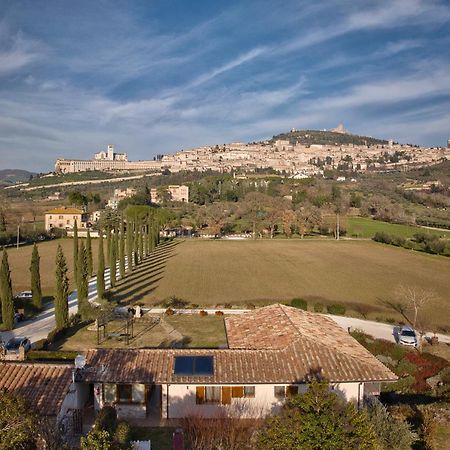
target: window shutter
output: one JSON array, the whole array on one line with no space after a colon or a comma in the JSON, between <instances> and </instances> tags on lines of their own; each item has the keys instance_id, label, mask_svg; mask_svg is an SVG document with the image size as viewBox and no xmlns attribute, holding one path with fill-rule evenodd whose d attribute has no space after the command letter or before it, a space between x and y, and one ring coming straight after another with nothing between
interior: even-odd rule
<instances>
[{"instance_id":1,"label":"window shutter","mask_svg":"<svg viewBox=\"0 0 450 450\"><path fill-rule=\"evenodd\" d=\"M232 388L230 387L223 386L222 389L222 404L227 405L231 404L232 392Z\"/></svg>"},{"instance_id":2,"label":"window shutter","mask_svg":"<svg viewBox=\"0 0 450 450\"><path fill-rule=\"evenodd\" d=\"M232 387L232 397L235 398L240 398L244 397L244 387L242 386L236 386Z\"/></svg>"},{"instance_id":3,"label":"window shutter","mask_svg":"<svg viewBox=\"0 0 450 450\"><path fill-rule=\"evenodd\" d=\"M203 386L197 386L196 389L196 404L203 404L205 400L205 387Z\"/></svg>"}]
</instances>

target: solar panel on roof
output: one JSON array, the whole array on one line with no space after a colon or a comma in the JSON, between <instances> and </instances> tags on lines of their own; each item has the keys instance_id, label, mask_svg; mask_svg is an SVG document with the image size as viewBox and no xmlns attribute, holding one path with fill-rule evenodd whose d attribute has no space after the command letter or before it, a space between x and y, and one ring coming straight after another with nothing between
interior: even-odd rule
<instances>
[{"instance_id":1,"label":"solar panel on roof","mask_svg":"<svg viewBox=\"0 0 450 450\"><path fill-rule=\"evenodd\" d=\"M214 374L213 366L213 356L175 356L174 373L175 375L194 376L209 376Z\"/></svg>"}]
</instances>

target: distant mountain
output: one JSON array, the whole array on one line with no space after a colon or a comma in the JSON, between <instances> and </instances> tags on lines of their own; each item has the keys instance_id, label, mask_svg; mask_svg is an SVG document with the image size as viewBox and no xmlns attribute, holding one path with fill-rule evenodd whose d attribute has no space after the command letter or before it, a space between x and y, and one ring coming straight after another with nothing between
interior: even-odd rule
<instances>
[{"instance_id":1,"label":"distant mountain","mask_svg":"<svg viewBox=\"0 0 450 450\"><path fill-rule=\"evenodd\" d=\"M17 169L5 169L0 171L0 185L5 186L28 181L31 175L34 175L34 173L25 170Z\"/></svg>"},{"instance_id":2,"label":"distant mountain","mask_svg":"<svg viewBox=\"0 0 450 450\"><path fill-rule=\"evenodd\" d=\"M313 144L332 145L348 144L361 145L388 144L387 140L378 139L370 137L351 134L341 125L333 130L296 130L294 129L289 132L280 134L273 137L272 140L288 140L293 144L297 143L309 145Z\"/></svg>"}]
</instances>

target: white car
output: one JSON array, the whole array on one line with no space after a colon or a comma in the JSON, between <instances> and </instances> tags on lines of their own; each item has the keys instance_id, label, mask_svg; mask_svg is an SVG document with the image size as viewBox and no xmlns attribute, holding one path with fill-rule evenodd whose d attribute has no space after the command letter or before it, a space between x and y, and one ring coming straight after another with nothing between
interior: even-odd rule
<instances>
[{"instance_id":1,"label":"white car","mask_svg":"<svg viewBox=\"0 0 450 450\"><path fill-rule=\"evenodd\" d=\"M411 328L407 326L403 326L399 331L398 336L398 342L403 345L417 347L418 342L416 332Z\"/></svg>"},{"instance_id":2,"label":"white car","mask_svg":"<svg viewBox=\"0 0 450 450\"><path fill-rule=\"evenodd\" d=\"M32 299L32 291L23 291L16 295L16 297L17 299L30 300Z\"/></svg>"}]
</instances>

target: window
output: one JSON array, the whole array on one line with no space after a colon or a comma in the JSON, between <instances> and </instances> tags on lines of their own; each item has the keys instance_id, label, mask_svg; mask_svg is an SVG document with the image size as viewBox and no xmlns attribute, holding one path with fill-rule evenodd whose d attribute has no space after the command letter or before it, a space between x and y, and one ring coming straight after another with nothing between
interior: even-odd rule
<instances>
[{"instance_id":1,"label":"window","mask_svg":"<svg viewBox=\"0 0 450 450\"><path fill-rule=\"evenodd\" d=\"M70 220L68 220L66 221L67 225L70 225Z\"/></svg>"},{"instance_id":2,"label":"window","mask_svg":"<svg viewBox=\"0 0 450 450\"><path fill-rule=\"evenodd\" d=\"M108 403L114 403L116 400L116 385L114 384L105 384L103 385L104 393L104 401Z\"/></svg>"},{"instance_id":3,"label":"window","mask_svg":"<svg viewBox=\"0 0 450 450\"><path fill-rule=\"evenodd\" d=\"M131 403L132 399L132 385L130 384L119 384L121 385L117 385L118 397L118 401L121 403Z\"/></svg>"},{"instance_id":4,"label":"window","mask_svg":"<svg viewBox=\"0 0 450 450\"><path fill-rule=\"evenodd\" d=\"M221 397L221 389L220 387L212 386L206 386L205 389L205 403L220 403Z\"/></svg>"},{"instance_id":5,"label":"window","mask_svg":"<svg viewBox=\"0 0 450 450\"><path fill-rule=\"evenodd\" d=\"M255 386L245 386L244 389L244 397L247 398L254 398L255 396Z\"/></svg>"},{"instance_id":6,"label":"window","mask_svg":"<svg viewBox=\"0 0 450 450\"><path fill-rule=\"evenodd\" d=\"M59 217L60 220L64 219L64 218L61 214Z\"/></svg>"},{"instance_id":7,"label":"window","mask_svg":"<svg viewBox=\"0 0 450 450\"><path fill-rule=\"evenodd\" d=\"M298 386L292 385L290 385L286 387L286 396L288 397L292 397L298 394Z\"/></svg>"},{"instance_id":8,"label":"window","mask_svg":"<svg viewBox=\"0 0 450 450\"><path fill-rule=\"evenodd\" d=\"M132 402L135 403L145 403L145 385L143 384L133 384L132 387Z\"/></svg>"},{"instance_id":9,"label":"window","mask_svg":"<svg viewBox=\"0 0 450 450\"><path fill-rule=\"evenodd\" d=\"M274 396L279 399L284 399L285 397L285 387L283 386L274 386Z\"/></svg>"}]
</instances>

